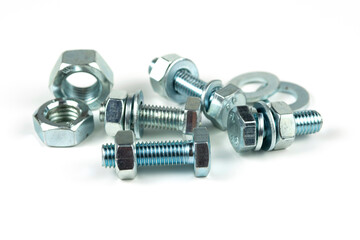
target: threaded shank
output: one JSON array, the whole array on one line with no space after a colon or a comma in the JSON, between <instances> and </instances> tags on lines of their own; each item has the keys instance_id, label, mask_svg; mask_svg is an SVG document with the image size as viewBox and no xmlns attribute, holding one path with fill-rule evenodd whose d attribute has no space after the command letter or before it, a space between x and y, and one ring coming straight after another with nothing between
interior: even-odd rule
<instances>
[{"instance_id":1,"label":"threaded shank","mask_svg":"<svg viewBox=\"0 0 360 240\"><path fill-rule=\"evenodd\" d=\"M192 145L190 142L184 141L172 141L170 142L145 142L136 144L136 154L138 166L166 165L179 165L192 164L194 163Z\"/></svg>"},{"instance_id":2,"label":"threaded shank","mask_svg":"<svg viewBox=\"0 0 360 240\"><path fill-rule=\"evenodd\" d=\"M144 104L140 106L139 113L139 120L141 125L145 128L152 128L172 130L182 130L184 127L185 117L184 110L178 108L166 107L162 106L146 105Z\"/></svg>"},{"instance_id":3,"label":"threaded shank","mask_svg":"<svg viewBox=\"0 0 360 240\"><path fill-rule=\"evenodd\" d=\"M179 93L187 96L191 96L201 98L201 96L206 86L205 82L192 76L189 71L185 70L180 70L175 74L174 81L174 86L175 90Z\"/></svg>"},{"instance_id":4,"label":"threaded shank","mask_svg":"<svg viewBox=\"0 0 360 240\"><path fill-rule=\"evenodd\" d=\"M107 167L111 168L115 168L115 145L113 144L105 144L103 145L102 146L102 166L107 168Z\"/></svg>"},{"instance_id":5,"label":"threaded shank","mask_svg":"<svg viewBox=\"0 0 360 240\"><path fill-rule=\"evenodd\" d=\"M105 103L102 103L99 110L99 118L100 122L104 122L105 116L105 111L106 109L105 110L105 106L106 108Z\"/></svg>"},{"instance_id":6,"label":"threaded shank","mask_svg":"<svg viewBox=\"0 0 360 240\"><path fill-rule=\"evenodd\" d=\"M319 132L322 126L323 122L321 115L316 111L312 110L307 110L303 111L298 111L293 113L295 118L296 130L296 136L311 134L318 132Z\"/></svg>"}]
</instances>

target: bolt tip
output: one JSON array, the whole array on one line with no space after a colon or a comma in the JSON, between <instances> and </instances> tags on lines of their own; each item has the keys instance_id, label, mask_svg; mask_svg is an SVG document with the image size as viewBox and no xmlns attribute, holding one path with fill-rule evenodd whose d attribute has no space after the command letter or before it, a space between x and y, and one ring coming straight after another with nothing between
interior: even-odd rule
<instances>
[{"instance_id":1,"label":"bolt tip","mask_svg":"<svg viewBox=\"0 0 360 240\"><path fill-rule=\"evenodd\" d=\"M115 145L113 144L105 144L103 145L102 146L102 166L106 168L108 167L111 168L115 168Z\"/></svg>"},{"instance_id":2,"label":"bolt tip","mask_svg":"<svg viewBox=\"0 0 360 240\"><path fill-rule=\"evenodd\" d=\"M321 114L314 110L306 110L304 111L299 111L294 113L296 125L296 134L297 136L301 135L305 135L312 134L319 132L321 129L323 124L323 120Z\"/></svg>"}]
</instances>

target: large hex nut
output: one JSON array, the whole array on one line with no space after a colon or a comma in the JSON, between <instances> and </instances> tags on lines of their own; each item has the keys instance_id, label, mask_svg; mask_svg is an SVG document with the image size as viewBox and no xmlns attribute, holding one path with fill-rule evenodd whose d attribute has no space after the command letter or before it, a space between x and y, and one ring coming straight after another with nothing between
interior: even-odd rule
<instances>
[{"instance_id":1,"label":"large hex nut","mask_svg":"<svg viewBox=\"0 0 360 240\"><path fill-rule=\"evenodd\" d=\"M184 118L185 122L183 132L185 134L191 133L193 132L195 128L199 126L201 122L201 102L199 98L193 97L188 97L188 99L185 105L184 112Z\"/></svg>"},{"instance_id":2,"label":"large hex nut","mask_svg":"<svg viewBox=\"0 0 360 240\"><path fill-rule=\"evenodd\" d=\"M246 105L246 99L244 94L239 88L232 84L230 84L214 92L213 97L210 103L209 107L205 113L205 114L212 122L215 126L222 130L227 130L227 121L229 113L235 106Z\"/></svg>"},{"instance_id":3,"label":"large hex nut","mask_svg":"<svg viewBox=\"0 0 360 240\"><path fill-rule=\"evenodd\" d=\"M195 176L198 177L205 177L209 174L211 166L211 154L210 139L209 134L206 128L204 127L199 127L194 129L193 137L194 145L194 168Z\"/></svg>"},{"instance_id":4,"label":"large hex nut","mask_svg":"<svg viewBox=\"0 0 360 240\"><path fill-rule=\"evenodd\" d=\"M272 102L270 108L274 117L276 127L277 135L276 139L275 150L284 149L291 145L293 142L295 138L296 129L295 120L293 113L293 112L290 106L284 102Z\"/></svg>"},{"instance_id":5,"label":"large hex nut","mask_svg":"<svg viewBox=\"0 0 360 240\"><path fill-rule=\"evenodd\" d=\"M137 171L136 148L135 147L135 137L132 131L119 131L115 136L115 164L116 172L119 178L124 180L127 179L133 179L136 177Z\"/></svg>"},{"instance_id":6,"label":"large hex nut","mask_svg":"<svg viewBox=\"0 0 360 240\"><path fill-rule=\"evenodd\" d=\"M102 107L100 110L100 120L104 120L106 133L110 136L115 136L118 131L124 130L125 114L127 98L127 94L124 92L119 91L115 91L110 94L110 95L108 99L104 102Z\"/></svg>"},{"instance_id":7,"label":"large hex nut","mask_svg":"<svg viewBox=\"0 0 360 240\"><path fill-rule=\"evenodd\" d=\"M105 101L109 94L113 85L113 74L110 68L100 55L94 50L72 50L70 51L66 51L62 53L51 72L49 86L51 90L57 98L62 98L67 97L80 99L87 103L92 110L100 108L101 103ZM67 79L71 75L80 72L88 73L92 75L98 80L94 84L88 87L78 87L71 84Z\"/></svg>"},{"instance_id":8,"label":"large hex nut","mask_svg":"<svg viewBox=\"0 0 360 240\"><path fill-rule=\"evenodd\" d=\"M238 152L242 152L252 150L255 148L257 143L256 120L251 110L248 106L244 105L242 106L234 107L229 114L228 121L228 125L227 123L228 128L227 130L229 139L234 149Z\"/></svg>"},{"instance_id":9,"label":"large hex nut","mask_svg":"<svg viewBox=\"0 0 360 240\"><path fill-rule=\"evenodd\" d=\"M36 132L42 141L47 145L53 147L68 147L77 145L90 135L93 131L94 127L94 121L92 112L85 103L77 99L70 99L57 99L51 100L45 103L34 113L33 118L34 127Z\"/></svg>"},{"instance_id":10,"label":"large hex nut","mask_svg":"<svg viewBox=\"0 0 360 240\"><path fill-rule=\"evenodd\" d=\"M164 97L168 97L178 103L185 103L187 99L187 96L177 93L174 88L174 84L175 74L180 70L186 70L190 72L194 77L198 77L198 71L194 63L190 60L179 56L175 54L170 54L154 59L151 64L149 68L149 75L151 84L155 92L159 94Z\"/></svg>"}]
</instances>

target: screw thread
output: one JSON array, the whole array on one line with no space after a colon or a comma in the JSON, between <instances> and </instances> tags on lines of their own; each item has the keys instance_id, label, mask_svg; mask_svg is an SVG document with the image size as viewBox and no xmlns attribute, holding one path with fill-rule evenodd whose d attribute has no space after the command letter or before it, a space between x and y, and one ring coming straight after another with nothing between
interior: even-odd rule
<instances>
[{"instance_id":1,"label":"screw thread","mask_svg":"<svg viewBox=\"0 0 360 240\"><path fill-rule=\"evenodd\" d=\"M142 104L139 110L139 120L141 125L145 128L154 128L172 130L182 130L184 127L185 115L184 110L177 108L161 106L149 105Z\"/></svg>"},{"instance_id":2,"label":"screw thread","mask_svg":"<svg viewBox=\"0 0 360 240\"><path fill-rule=\"evenodd\" d=\"M100 122L104 122L105 116L105 109L106 111L105 107L105 103L102 103L99 110L99 118Z\"/></svg>"},{"instance_id":3,"label":"screw thread","mask_svg":"<svg viewBox=\"0 0 360 240\"><path fill-rule=\"evenodd\" d=\"M102 146L102 166L106 168L108 167L111 168L115 168L115 145L113 144L105 144L103 145Z\"/></svg>"},{"instance_id":4,"label":"screw thread","mask_svg":"<svg viewBox=\"0 0 360 240\"><path fill-rule=\"evenodd\" d=\"M192 164L194 163L192 146L191 142L187 141L167 141L165 142L142 142L136 144L136 154L138 166L166 165L179 165Z\"/></svg>"},{"instance_id":5,"label":"screw thread","mask_svg":"<svg viewBox=\"0 0 360 240\"><path fill-rule=\"evenodd\" d=\"M187 96L191 96L201 98L201 96L206 86L205 82L191 75L189 71L188 71L184 69L177 71L174 78L174 85L175 91L176 91L181 94L183 94Z\"/></svg>"},{"instance_id":6,"label":"screw thread","mask_svg":"<svg viewBox=\"0 0 360 240\"><path fill-rule=\"evenodd\" d=\"M179 165L194 164L192 145L190 141L170 141L168 142L144 142L136 143L136 158L138 166L153 166L164 165L162 166L171 165ZM104 167L115 168L115 144L103 144L102 147L102 166Z\"/></svg>"},{"instance_id":7,"label":"screw thread","mask_svg":"<svg viewBox=\"0 0 360 240\"><path fill-rule=\"evenodd\" d=\"M296 130L296 136L311 134L318 132L319 132L322 126L323 122L321 115L316 111L312 110L306 110L302 111L298 111L293 113L295 118Z\"/></svg>"}]
</instances>

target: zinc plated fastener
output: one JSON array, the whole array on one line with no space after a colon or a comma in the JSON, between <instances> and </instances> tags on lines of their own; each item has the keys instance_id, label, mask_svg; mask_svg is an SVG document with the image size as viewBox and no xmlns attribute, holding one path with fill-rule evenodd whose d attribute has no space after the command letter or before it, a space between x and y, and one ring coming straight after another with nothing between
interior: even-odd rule
<instances>
[{"instance_id":1,"label":"zinc plated fastener","mask_svg":"<svg viewBox=\"0 0 360 240\"><path fill-rule=\"evenodd\" d=\"M255 103L253 108L245 105L236 107L230 112L228 120L228 137L233 147L237 152L241 152L253 150L256 151L263 150L267 151L284 149L290 146L293 142L296 136L312 134L319 132L323 124L323 120L321 116L317 111L311 110L298 111L293 112L290 106L283 102L266 103L261 101Z\"/></svg>"},{"instance_id":2,"label":"zinc plated fastener","mask_svg":"<svg viewBox=\"0 0 360 240\"><path fill-rule=\"evenodd\" d=\"M204 126L203 127L195 128L193 134L189 140L161 142L141 142L135 143L134 133L131 131L119 131L115 137L115 144L106 144L102 145L102 166L108 168L115 168L117 174L120 179L133 179L137 175L137 166L152 166L187 165L192 164L194 167L195 177L206 177L210 171L211 161L210 138L207 130Z\"/></svg>"},{"instance_id":3,"label":"zinc plated fastener","mask_svg":"<svg viewBox=\"0 0 360 240\"><path fill-rule=\"evenodd\" d=\"M170 54L154 59L149 67L149 74L151 83L154 90L161 95L169 98L178 103L184 103L189 96L197 97L201 99L202 109L207 118L210 119L215 126L222 130L226 130L227 126L227 120L229 112L233 107L246 104L246 99L244 93L236 86L232 84L228 84L224 88L220 80L214 80L208 83L203 81L198 78L198 71L194 63L190 60L179 56L175 54Z\"/></svg>"},{"instance_id":4,"label":"zinc plated fastener","mask_svg":"<svg viewBox=\"0 0 360 240\"><path fill-rule=\"evenodd\" d=\"M115 136L118 131L123 130L133 130L137 139L143 135L143 128L150 128L172 130L177 130L181 131L185 134L192 132L194 128L199 126L201 122L201 104L200 99L193 97L189 97L186 102L184 109L172 107L149 105L143 104L143 94L141 90L133 95L121 95L115 91L102 105L99 116L100 120L101 121L105 122L105 129L108 135Z\"/></svg>"}]
</instances>

